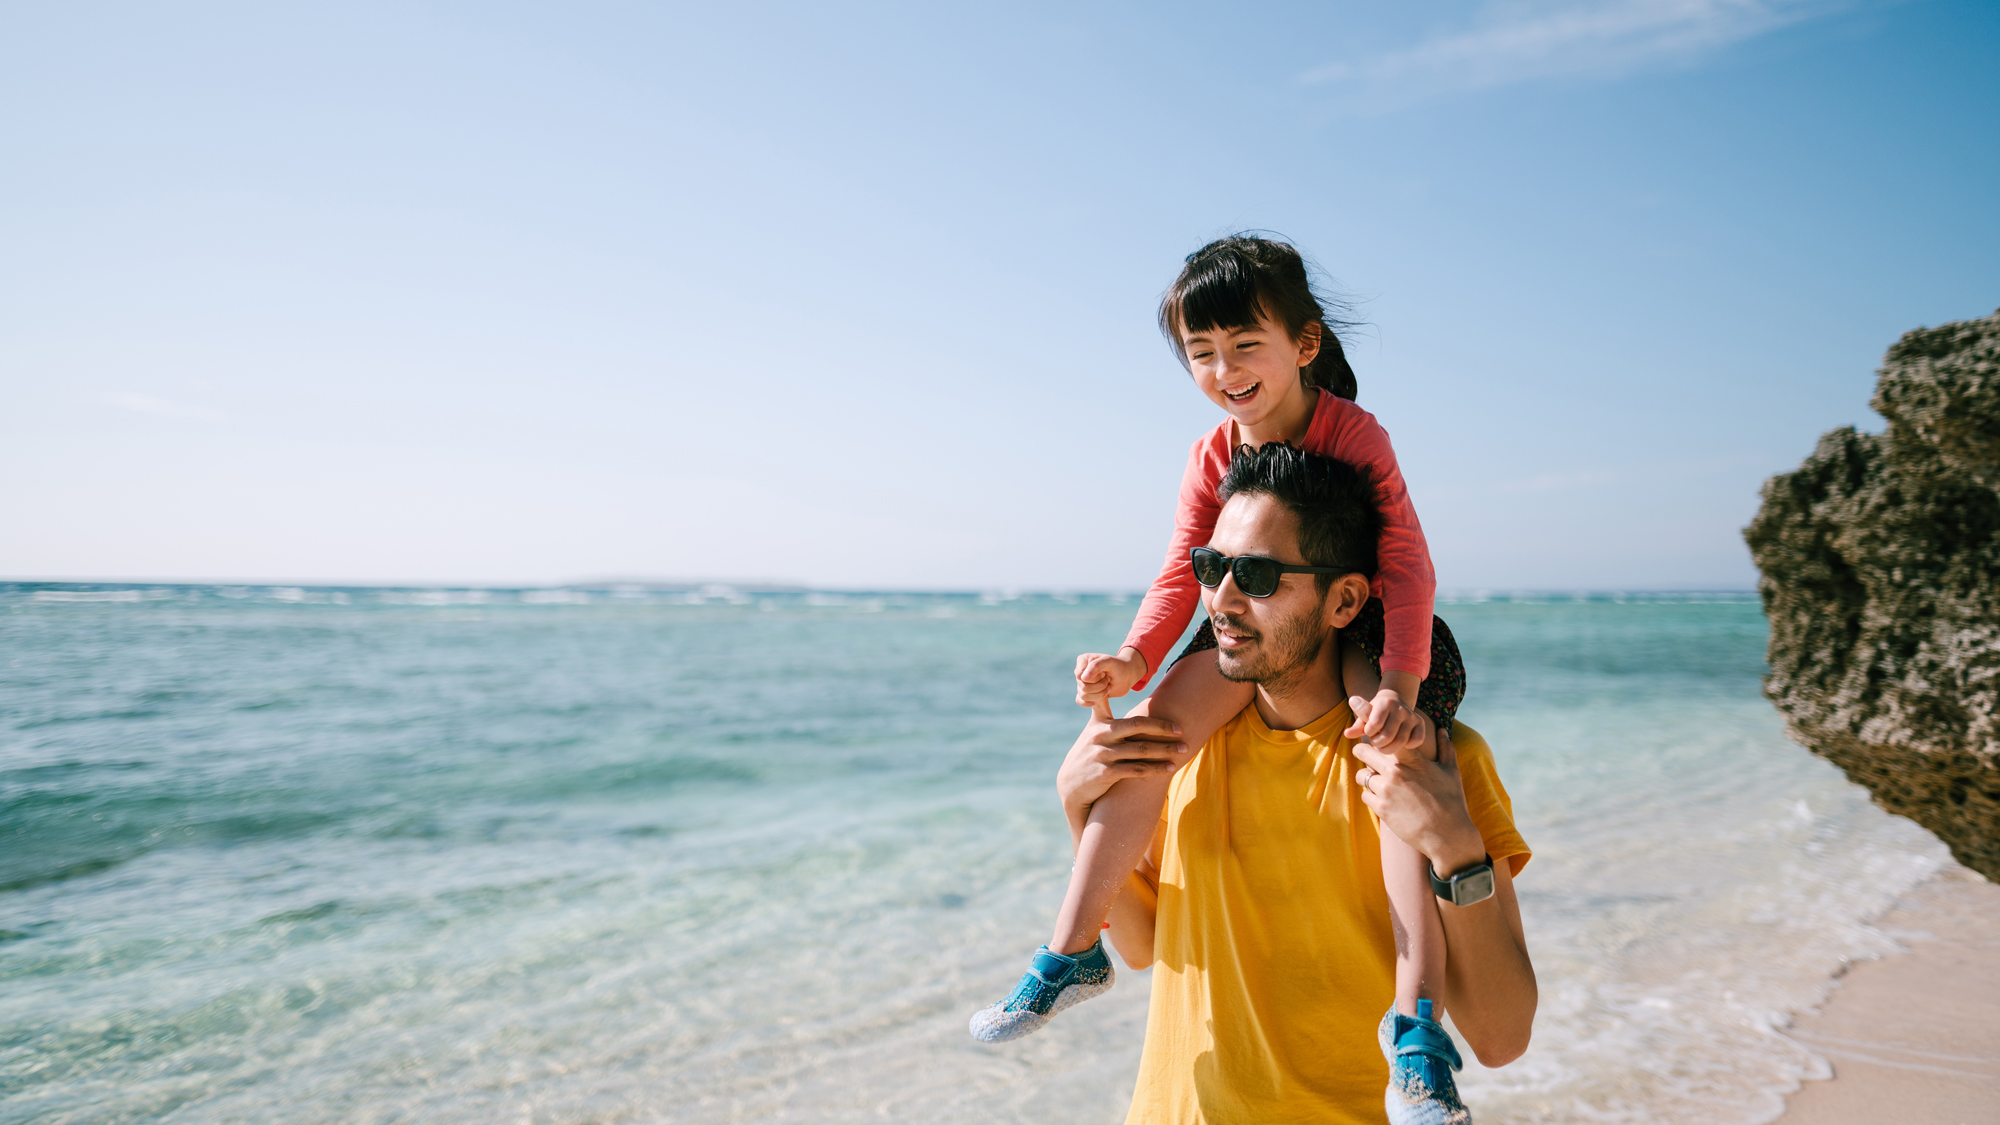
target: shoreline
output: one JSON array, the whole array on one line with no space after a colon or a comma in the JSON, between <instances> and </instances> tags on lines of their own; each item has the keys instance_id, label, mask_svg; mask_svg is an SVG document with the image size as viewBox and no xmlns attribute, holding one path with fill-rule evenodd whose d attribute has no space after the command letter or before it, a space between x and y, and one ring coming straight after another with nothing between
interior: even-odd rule
<instances>
[{"instance_id":1,"label":"shoreline","mask_svg":"<svg viewBox=\"0 0 2000 1125\"><path fill-rule=\"evenodd\" d=\"M1904 950L1848 967L1818 1009L1798 1014L1784 1034L1832 1064L1831 1079L1809 1079L1790 1095L1775 1125L1871 1125L1912 1120L1945 1125L1991 1121L2000 1102L2000 887L1954 862L1901 898L1873 924L1903 945Z\"/></svg>"}]
</instances>

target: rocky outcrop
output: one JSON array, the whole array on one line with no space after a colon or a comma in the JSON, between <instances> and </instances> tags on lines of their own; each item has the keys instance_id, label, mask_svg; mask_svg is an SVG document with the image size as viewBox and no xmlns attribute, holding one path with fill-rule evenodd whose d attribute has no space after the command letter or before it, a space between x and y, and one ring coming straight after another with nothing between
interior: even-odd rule
<instances>
[{"instance_id":1,"label":"rocky outcrop","mask_svg":"<svg viewBox=\"0 0 2000 1125\"><path fill-rule=\"evenodd\" d=\"M1909 332L1888 351L1871 405L1889 424L1880 436L1844 428L1827 433L1801 467L1765 483L1761 510L1744 533L1762 575L1759 588L1770 626L1768 695L1784 714L1792 737L1837 764L1889 811L1910 817L1937 835L1963 864L2000 881L2000 564L2000 312L1991 317Z\"/></svg>"}]
</instances>

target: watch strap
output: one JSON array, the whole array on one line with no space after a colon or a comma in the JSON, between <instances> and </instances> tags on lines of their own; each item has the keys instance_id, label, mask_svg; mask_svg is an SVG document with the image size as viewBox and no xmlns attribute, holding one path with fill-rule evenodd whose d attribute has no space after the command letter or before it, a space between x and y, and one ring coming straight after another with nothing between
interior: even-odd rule
<instances>
[{"instance_id":1,"label":"watch strap","mask_svg":"<svg viewBox=\"0 0 2000 1125\"><path fill-rule=\"evenodd\" d=\"M1426 868L1434 895L1460 906L1471 905L1492 895L1492 861L1489 853L1481 861L1467 866L1454 873L1450 878L1441 878L1430 863L1426 860ZM1470 901L1461 902L1459 884L1469 878L1485 874L1484 888L1486 893Z\"/></svg>"}]
</instances>

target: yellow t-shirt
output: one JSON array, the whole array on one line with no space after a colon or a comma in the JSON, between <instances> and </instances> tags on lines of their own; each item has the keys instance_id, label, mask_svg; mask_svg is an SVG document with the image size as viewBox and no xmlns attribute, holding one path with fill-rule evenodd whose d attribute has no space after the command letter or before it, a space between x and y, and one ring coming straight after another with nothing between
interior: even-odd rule
<instances>
[{"instance_id":1,"label":"yellow t-shirt","mask_svg":"<svg viewBox=\"0 0 2000 1125\"><path fill-rule=\"evenodd\" d=\"M1344 703L1302 730L1272 731L1251 705L1215 735L1170 785L1160 870L1151 1003L1138 1081L1127 1125L1278 1125L1291 1122L1381 1124L1387 1067L1376 1041L1376 1026L1394 998L1394 938L1380 865L1379 827L1351 778L1360 764L1340 733L1353 719ZM1496 863L1506 859L1517 873L1529 857L1483 738L1461 723L1452 730L1470 813Z\"/></svg>"}]
</instances>

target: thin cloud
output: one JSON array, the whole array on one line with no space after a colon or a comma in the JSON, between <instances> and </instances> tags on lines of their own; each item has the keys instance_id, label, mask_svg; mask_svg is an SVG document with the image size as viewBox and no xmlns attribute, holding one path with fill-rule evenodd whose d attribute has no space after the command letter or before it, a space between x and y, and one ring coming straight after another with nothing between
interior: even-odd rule
<instances>
[{"instance_id":1,"label":"thin cloud","mask_svg":"<svg viewBox=\"0 0 2000 1125\"><path fill-rule=\"evenodd\" d=\"M1492 4L1476 28L1434 37L1411 48L1359 61L1335 62L1300 75L1301 84L1339 89L1352 108L1379 111L1441 96L1558 77L1615 78L1664 65L1684 63L1713 50L1846 7L1848 0L1604 0L1581 3Z\"/></svg>"},{"instance_id":2,"label":"thin cloud","mask_svg":"<svg viewBox=\"0 0 2000 1125\"><path fill-rule=\"evenodd\" d=\"M222 421L225 415L211 408L174 403L143 394L128 392L105 392L97 396L98 401L102 404L132 411L166 417L195 419L206 421Z\"/></svg>"}]
</instances>

